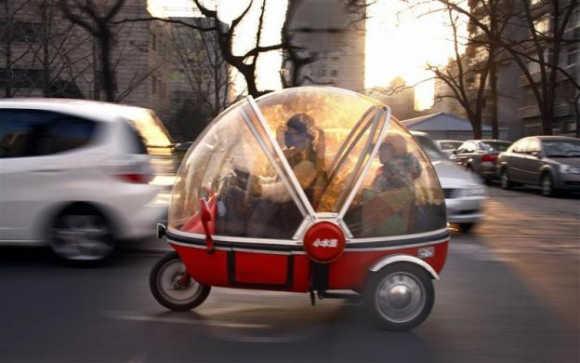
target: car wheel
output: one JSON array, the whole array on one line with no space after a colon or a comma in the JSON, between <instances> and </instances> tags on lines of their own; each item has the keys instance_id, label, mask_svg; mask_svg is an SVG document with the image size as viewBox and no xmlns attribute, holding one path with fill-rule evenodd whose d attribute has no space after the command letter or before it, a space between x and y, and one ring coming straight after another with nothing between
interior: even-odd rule
<instances>
[{"instance_id":1,"label":"car wheel","mask_svg":"<svg viewBox=\"0 0 580 363\"><path fill-rule=\"evenodd\" d=\"M102 261L110 257L115 250L116 245L113 230L111 224L104 215L95 208L90 206L77 206L66 209L57 216L53 222L50 232L49 245L54 253L61 258L68 261L83 262L97 262Z\"/></svg>"},{"instance_id":2,"label":"car wheel","mask_svg":"<svg viewBox=\"0 0 580 363\"><path fill-rule=\"evenodd\" d=\"M149 281L151 292L158 303L167 308L174 311L188 311L198 306L203 303L210 293L211 287L202 284L194 280L187 272L185 266L176 252L170 252L157 262L151 271Z\"/></svg>"},{"instance_id":3,"label":"car wheel","mask_svg":"<svg viewBox=\"0 0 580 363\"><path fill-rule=\"evenodd\" d=\"M476 224L474 223L459 223L458 226L462 233L470 233Z\"/></svg>"},{"instance_id":4,"label":"car wheel","mask_svg":"<svg viewBox=\"0 0 580 363\"><path fill-rule=\"evenodd\" d=\"M433 307L435 296L432 281L425 270L418 266L407 263L397 263L384 268L374 275L368 285L365 295L365 303L372 319L385 329L396 331L404 331L409 330L417 326L425 320Z\"/></svg>"},{"instance_id":5,"label":"car wheel","mask_svg":"<svg viewBox=\"0 0 580 363\"><path fill-rule=\"evenodd\" d=\"M553 179L551 175L548 173L544 173L546 174L543 174L540 182L541 190L542 195L548 197L553 196L556 194L553 183Z\"/></svg>"},{"instance_id":6,"label":"car wheel","mask_svg":"<svg viewBox=\"0 0 580 363\"><path fill-rule=\"evenodd\" d=\"M507 168L503 168L501 171L500 178L501 187L506 190L510 189L513 185L509 178Z\"/></svg>"}]
</instances>

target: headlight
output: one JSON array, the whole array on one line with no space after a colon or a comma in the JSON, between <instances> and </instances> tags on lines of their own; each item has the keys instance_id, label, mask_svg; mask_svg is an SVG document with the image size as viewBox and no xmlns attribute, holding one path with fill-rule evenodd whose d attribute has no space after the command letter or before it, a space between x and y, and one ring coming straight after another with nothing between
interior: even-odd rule
<instances>
[{"instance_id":1,"label":"headlight","mask_svg":"<svg viewBox=\"0 0 580 363\"><path fill-rule=\"evenodd\" d=\"M485 188L482 186L475 186L473 187L467 188L463 188L458 190L459 197L480 197L485 196Z\"/></svg>"},{"instance_id":2,"label":"headlight","mask_svg":"<svg viewBox=\"0 0 580 363\"><path fill-rule=\"evenodd\" d=\"M571 165L561 165L559 166L561 174L562 173L569 174L580 174L580 168L569 166Z\"/></svg>"}]
</instances>

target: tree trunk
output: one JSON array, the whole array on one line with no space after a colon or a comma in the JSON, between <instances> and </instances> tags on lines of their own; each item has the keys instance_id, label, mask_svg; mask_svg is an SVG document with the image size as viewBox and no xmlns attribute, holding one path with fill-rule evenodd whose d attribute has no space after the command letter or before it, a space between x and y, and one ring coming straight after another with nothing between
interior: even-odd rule
<instances>
[{"instance_id":1,"label":"tree trunk","mask_svg":"<svg viewBox=\"0 0 580 363\"><path fill-rule=\"evenodd\" d=\"M108 28L107 24L101 25L99 40L100 46L99 53L101 65L101 77L106 101L111 102L115 102L116 85L114 71L111 64L111 56L112 48L111 50L112 36L113 36Z\"/></svg>"},{"instance_id":2,"label":"tree trunk","mask_svg":"<svg viewBox=\"0 0 580 363\"><path fill-rule=\"evenodd\" d=\"M497 77L497 66L495 58L495 51L492 49L490 52L491 61L489 65L490 99L489 97L491 119L492 133L492 139L498 139L499 137L498 104Z\"/></svg>"},{"instance_id":3,"label":"tree trunk","mask_svg":"<svg viewBox=\"0 0 580 363\"><path fill-rule=\"evenodd\" d=\"M48 4L46 0L41 4L42 18L42 30L43 28L42 40L43 44L42 45L42 92L45 97L51 97L50 88L50 50L49 48L50 34L49 13Z\"/></svg>"},{"instance_id":4,"label":"tree trunk","mask_svg":"<svg viewBox=\"0 0 580 363\"><path fill-rule=\"evenodd\" d=\"M258 90L254 73L254 69L250 67L249 69L242 72L242 74L246 82L248 90L248 94L252 96L253 97L257 97L261 95L262 93Z\"/></svg>"},{"instance_id":5,"label":"tree trunk","mask_svg":"<svg viewBox=\"0 0 580 363\"><path fill-rule=\"evenodd\" d=\"M545 101L546 105L544 107L544 112L541 112L540 115L542 123L542 135L553 135L554 113L554 100L551 95L545 94Z\"/></svg>"},{"instance_id":6,"label":"tree trunk","mask_svg":"<svg viewBox=\"0 0 580 363\"><path fill-rule=\"evenodd\" d=\"M577 94L575 98L574 105L575 112L576 118L576 128L575 132L576 136L580 138L580 91L577 90Z\"/></svg>"},{"instance_id":7,"label":"tree trunk","mask_svg":"<svg viewBox=\"0 0 580 363\"><path fill-rule=\"evenodd\" d=\"M5 27L6 32L5 37L6 41L5 42L5 79L4 96L7 98L12 97L12 77L13 79L12 70L12 41L13 19L13 14L8 15L7 23ZM9 14L10 9L9 5L10 1L4 1L4 10L5 14Z\"/></svg>"}]
</instances>

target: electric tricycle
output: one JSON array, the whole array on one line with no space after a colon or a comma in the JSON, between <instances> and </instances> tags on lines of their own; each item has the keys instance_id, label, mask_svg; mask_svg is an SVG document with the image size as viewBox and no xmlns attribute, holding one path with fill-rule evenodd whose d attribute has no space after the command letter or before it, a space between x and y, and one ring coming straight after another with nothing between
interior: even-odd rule
<instances>
[{"instance_id":1,"label":"electric tricycle","mask_svg":"<svg viewBox=\"0 0 580 363\"><path fill-rule=\"evenodd\" d=\"M425 320L434 305L434 289L432 280L436 280L445 263L449 238L443 192L429 160L406 129L392 116L389 108L377 101L351 91L330 87L309 86L286 89L257 98L247 97L228 108L211 123L188 151L180 167L172 194L167 227L158 226L158 235L164 238L174 250L156 264L150 275L150 286L154 296L160 304L172 310L183 311L195 308L205 300L213 287L275 290L308 293L313 303L317 298L360 297L374 320L389 330L409 330Z\"/></svg>"}]
</instances>

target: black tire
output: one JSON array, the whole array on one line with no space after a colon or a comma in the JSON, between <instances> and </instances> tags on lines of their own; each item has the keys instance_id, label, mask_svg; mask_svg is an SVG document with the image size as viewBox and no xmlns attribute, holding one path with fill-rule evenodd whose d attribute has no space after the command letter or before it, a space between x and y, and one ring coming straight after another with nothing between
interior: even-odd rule
<instances>
[{"instance_id":1,"label":"black tire","mask_svg":"<svg viewBox=\"0 0 580 363\"><path fill-rule=\"evenodd\" d=\"M507 190L511 189L513 186L513 184L510 179L509 176L508 172L507 167L505 167L501 169L500 176L500 184L502 189Z\"/></svg>"},{"instance_id":2,"label":"black tire","mask_svg":"<svg viewBox=\"0 0 580 363\"><path fill-rule=\"evenodd\" d=\"M541 194L546 197L553 197L557 195L557 192L554 187L554 184L552 175L548 172L546 172L541 176L540 181Z\"/></svg>"},{"instance_id":3,"label":"black tire","mask_svg":"<svg viewBox=\"0 0 580 363\"><path fill-rule=\"evenodd\" d=\"M177 253L171 252L166 254L163 258L156 263L151 271L149 278L149 283L152 294L158 303L167 308L174 311L188 311L198 306L206 300L212 287L197 283L193 278L189 277L188 282L189 286L175 286L180 282L175 279L183 278L183 273L187 273L184 266ZM172 280L172 285L173 291L186 290L192 288L191 296L187 296L182 299L170 296L170 291L163 287L163 283L162 279L168 279ZM169 267L173 265L179 268L172 275L170 270L168 275L164 275Z\"/></svg>"},{"instance_id":4,"label":"black tire","mask_svg":"<svg viewBox=\"0 0 580 363\"><path fill-rule=\"evenodd\" d=\"M69 262L80 264L93 264L105 261L111 257L116 249L116 241L113 226L106 216L95 207L84 204L69 206L56 215L49 228L48 235L48 239L49 245L55 255L60 258Z\"/></svg>"},{"instance_id":5,"label":"black tire","mask_svg":"<svg viewBox=\"0 0 580 363\"><path fill-rule=\"evenodd\" d=\"M462 233L470 233L476 224L477 223L459 223L458 226Z\"/></svg>"},{"instance_id":6,"label":"black tire","mask_svg":"<svg viewBox=\"0 0 580 363\"><path fill-rule=\"evenodd\" d=\"M370 276L364 296L366 308L370 316L381 328L392 331L407 331L419 325L427 318L431 311L435 300L435 294L431 276L421 267L411 263L400 262L390 265L375 273ZM380 296L381 289L398 278L399 285L392 285L388 292L393 295L389 298ZM408 300L406 304L411 312L406 317L396 318L397 310L403 314L405 309L392 306L403 303ZM415 289L415 293L409 292ZM385 311L391 308L391 312Z\"/></svg>"}]
</instances>

